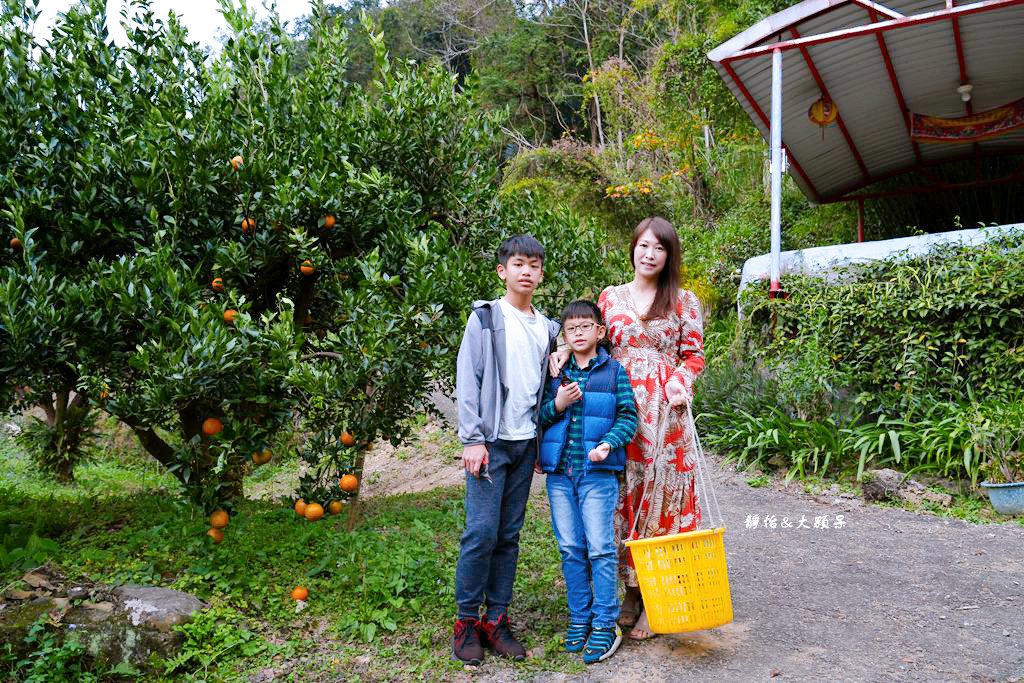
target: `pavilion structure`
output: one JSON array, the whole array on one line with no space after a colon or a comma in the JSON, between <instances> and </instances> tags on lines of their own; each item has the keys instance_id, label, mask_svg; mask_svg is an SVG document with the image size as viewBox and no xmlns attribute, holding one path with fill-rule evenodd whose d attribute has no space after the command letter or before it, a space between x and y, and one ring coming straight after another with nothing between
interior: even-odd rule
<instances>
[{"instance_id":1,"label":"pavilion structure","mask_svg":"<svg viewBox=\"0 0 1024 683\"><path fill-rule=\"evenodd\" d=\"M779 291L780 209L781 173L788 171L805 195L815 203L853 201L859 203L858 240L863 241L863 200L1000 183L1024 183L1024 163L1001 177L984 177L981 160L990 156L1024 156L1024 0L986 0L962 5L953 0L888 0L885 5L867 0L806 0L763 20L711 51L708 56L771 147L771 291ZM932 174L937 166L975 160L975 179L951 184ZM881 191L871 191L875 182L912 177L914 182Z\"/></svg>"}]
</instances>

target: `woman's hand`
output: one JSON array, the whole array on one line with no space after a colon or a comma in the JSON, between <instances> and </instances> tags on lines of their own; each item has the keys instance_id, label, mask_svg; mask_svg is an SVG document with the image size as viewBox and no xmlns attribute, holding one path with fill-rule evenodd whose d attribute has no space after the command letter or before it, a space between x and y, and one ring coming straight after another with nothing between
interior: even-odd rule
<instances>
[{"instance_id":1,"label":"woman's hand","mask_svg":"<svg viewBox=\"0 0 1024 683\"><path fill-rule=\"evenodd\" d=\"M562 368L569 358L570 350L565 348L564 350L556 351L549 355L549 372L551 377L557 377L560 373Z\"/></svg>"},{"instance_id":2,"label":"woman's hand","mask_svg":"<svg viewBox=\"0 0 1024 683\"><path fill-rule=\"evenodd\" d=\"M675 407L682 405L688 402L689 398L686 390L682 383L675 379L670 379L665 385L665 393L670 406Z\"/></svg>"}]
</instances>

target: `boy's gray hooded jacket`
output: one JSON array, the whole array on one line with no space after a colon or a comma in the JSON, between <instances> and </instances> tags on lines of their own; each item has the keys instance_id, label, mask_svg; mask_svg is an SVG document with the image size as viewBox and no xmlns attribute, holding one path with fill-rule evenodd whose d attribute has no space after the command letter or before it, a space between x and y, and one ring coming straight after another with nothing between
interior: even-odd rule
<instances>
[{"instance_id":1,"label":"boy's gray hooded jacket","mask_svg":"<svg viewBox=\"0 0 1024 683\"><path fill-rule=\"evenodd\" d=\"M504 401L508 392L505 371L505 322L501 308L497 299L491 301L475 300L472 308L488 307L490 314L490 329L485 329L476 310L469 316L457 359L456 397L458 412L458 437L465 446L497 441ZM547 375L547 357L545 353L541 366L542 380L538 385L535 406L535 420L543 397L544 379ZM549 343L557 337L561 325L536 312L548 324Z\"/></svg>"}]
</instances>

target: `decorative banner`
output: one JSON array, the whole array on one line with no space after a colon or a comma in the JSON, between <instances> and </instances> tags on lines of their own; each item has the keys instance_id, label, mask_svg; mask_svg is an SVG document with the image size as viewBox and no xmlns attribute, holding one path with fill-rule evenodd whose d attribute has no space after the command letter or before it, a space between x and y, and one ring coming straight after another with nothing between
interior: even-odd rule
<instances>
[{"instance_id":1,"label":"decorative banner","mask_svg":"<svg viewBox=\"0 0 1024 683\"><path fill-rule=\"evenodd\" d=\"M942 118L912 113L911 134L912 139L918 142L934 142L963 143L998 136L1017 128L1024 127L1024 97L1014 102L988 111L960 118Z\"/></svg>"}]
</instances>

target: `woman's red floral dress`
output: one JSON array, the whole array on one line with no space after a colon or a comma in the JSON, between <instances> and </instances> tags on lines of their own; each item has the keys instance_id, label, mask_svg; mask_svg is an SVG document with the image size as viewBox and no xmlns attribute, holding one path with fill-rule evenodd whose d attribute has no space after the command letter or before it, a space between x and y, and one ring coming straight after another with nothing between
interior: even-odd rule
<instances>
[{"instance_id":1,"label":"woman's red floral dress","mask_svg":"<svg viewBox=\"0 0 1024 683\"><path fill-rule=\"evenodd\" d=\"M694 381L704 367L702 311L697 297L690 291L680 290L674 313L665 318L642 321L626 284L606 288L600 296L599 303L613 348L612 355L629 373L638 412L638 431L632 443L627 446L627 461L615 517L616 535L619 545L620 573L627 586L637 586L637 580L630 556L623 544L636 524L636 537L643 538L686 532L697 528L701 514L694 484L696 449L694 436L685 425L685 411L670 408L664 390L665 383L674 376L683 384L689 401L693 396ZM656 444L661 421L668 418L664 450Z\"/></svg>"}]
</instances>

